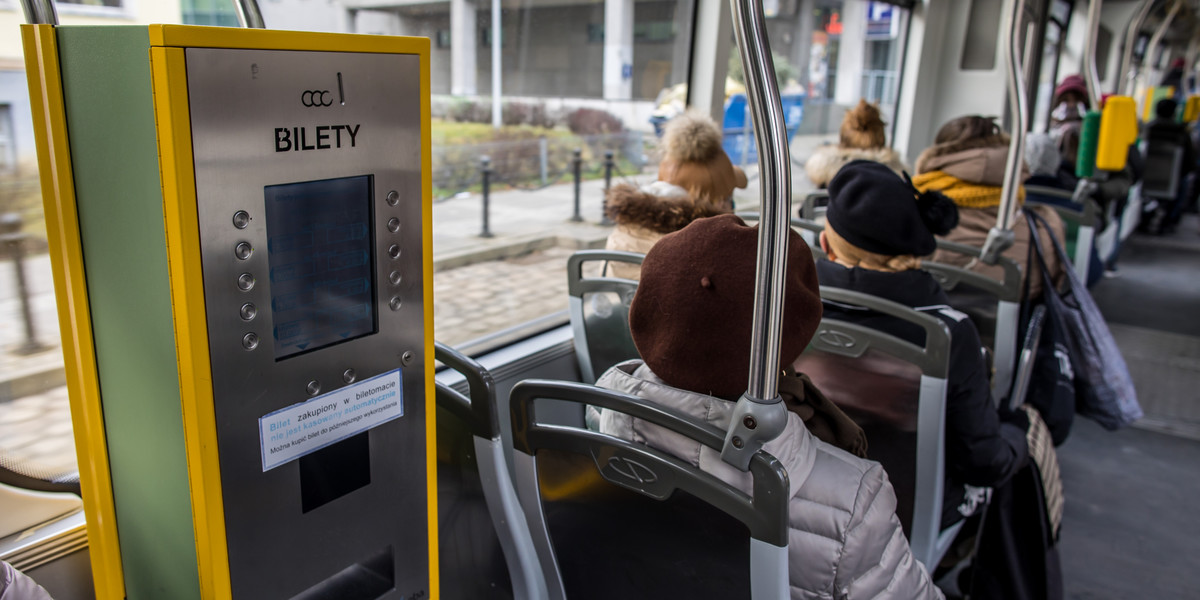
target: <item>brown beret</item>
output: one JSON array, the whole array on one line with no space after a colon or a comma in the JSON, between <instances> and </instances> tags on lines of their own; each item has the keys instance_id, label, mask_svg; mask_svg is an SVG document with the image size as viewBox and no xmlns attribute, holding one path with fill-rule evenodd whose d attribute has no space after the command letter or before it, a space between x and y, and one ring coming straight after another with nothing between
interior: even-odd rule
<instances>
[{"instance_id":1,"label":"brown beret","mask_svg":"<svg viewBox=\"0 0 1200 600\"><path fill-rule=\"evenodd\" d=\"M633 340L644 361L656 375L673 387L726 398L736 397L747 390L756 269L758 227L750 227L733 214L696 220L681 230L662 237L644 258L639 286L630 308L630 324ZM792 230L789 237L779 369L791 364L804 350L820 322L822 308L814 262L808 245Z\"/></svg>"}]
</instances>

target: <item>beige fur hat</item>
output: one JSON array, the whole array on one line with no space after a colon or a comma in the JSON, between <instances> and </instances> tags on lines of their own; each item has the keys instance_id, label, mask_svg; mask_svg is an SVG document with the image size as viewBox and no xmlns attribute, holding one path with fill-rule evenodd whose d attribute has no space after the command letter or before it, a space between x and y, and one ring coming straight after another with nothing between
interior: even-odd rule
<instances>
[{"instance_id":1,"label":"beige fur hat","mask_svg":"<svg viewBox=\"0 0 1200 600\"><path fill-rule=\"evenodd\" d=\"M710 118L696 111L690 111L672 120L667 126L663 139L665 151L658 173L658 179L687 189L695 203L718 207L726 205L731 198L734 188L744 188L748 185L746 175L741 169L733 165L721 146L722 136L720 129Z\"/></svg>"}]
</instances>

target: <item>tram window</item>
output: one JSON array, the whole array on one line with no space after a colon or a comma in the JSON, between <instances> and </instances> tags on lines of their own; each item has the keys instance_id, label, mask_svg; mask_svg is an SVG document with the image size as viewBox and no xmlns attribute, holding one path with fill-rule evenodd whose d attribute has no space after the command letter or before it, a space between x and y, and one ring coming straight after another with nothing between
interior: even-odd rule
<instances>
[{"instance_id":1,"label":"tram window","mask_svg":"<svg viewBox=\"0 0 1200 600\"><path fill-rule=\"evenodd\" d=\"M183 23L199 25L237 27L238 22L233 3L226 0L182 0L181 5Z\"/></svg>"},{"instance_id":2,"label":"tram window","mask_svg":"<svg viewBox=\"0 0 1200 600\"><path fill-rule=\"evenodd\" d=\"M0 237L0 319L0 466L27 476L50 481L70 479L78 470L70 409L44 207L42 201L33 122L19 26L22 21L17 2L0 0ZM131 2L127 0L55 0L62 24L120 25L182 22L179 2ZM23 286L17 279L18 268L23 276Z\"/></svg>"},{"instance_id":3,"label":"tram window","mask_svg":"<svg viewBox=\"0 0 1200 600\"><path fill-rule=\"evenodd\" d=\"M885 2L862 0L798 0L798 5L790 10L788 2L779 2L779 10L767 16L767 29L785 114L793 163L800 166L823 144L837 144L839 130L845 113L862 99L878 104L884 121L889 129L887 136L889 145L894 125L904 44L910 11ZM735 164L750 168L757 160L752 141L740 131L741 126L750 127L748 116L744 118L735 96L745 91L736 43L731 51L730 72L725 91L727 100L725 117L726 147ZM793 180L793 193L802 194L815 187L799 166Z\"/></svg>"}]
</instances>

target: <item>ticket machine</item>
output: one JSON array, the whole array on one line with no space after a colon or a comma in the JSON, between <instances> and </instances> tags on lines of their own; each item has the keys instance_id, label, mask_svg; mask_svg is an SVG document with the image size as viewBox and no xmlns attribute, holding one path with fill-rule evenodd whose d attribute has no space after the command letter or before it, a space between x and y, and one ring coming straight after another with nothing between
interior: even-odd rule
<instances>
[{"instance_id":1,"label":"ticket machine","mask_svg":"<svg viewBox=\"0 0 1200 600\"><path fill-rule=\"evenodd\" d=\"M69 330L67 360L98 598L417 599L437 597L430 209L429 40L181 26L122 27L39 27L24 29L31 90L42 140L39 148L63 332Z\"/></svg>"}]
</instances>

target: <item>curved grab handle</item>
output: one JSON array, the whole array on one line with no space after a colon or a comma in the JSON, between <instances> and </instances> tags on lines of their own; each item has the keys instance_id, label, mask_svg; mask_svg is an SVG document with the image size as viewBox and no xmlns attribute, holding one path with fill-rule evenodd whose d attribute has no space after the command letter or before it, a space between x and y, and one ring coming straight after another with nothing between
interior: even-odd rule
<instances>
[{"instance_id":1,"label":"curved grab handle","mask_svg":"<svg viewBox=\"0 0 1200 600\"><path fill-rule=\"evenodd\" d=\"M244 28L249 28L264 29L265 25L257 0L234 0L234 6L240 26Z\"/></svg>"},{"instance_id":2,"label":"curved grab handle","mask_svg":"<svg viewBox=\"0 0 1200 600\"><path fill-rule=\"evenodd\" d=\"M494 412L495 402L495 383L492 375L478 363L454 349L440 342L435 342L435 359L441 362L451 369L463 375L467 383L468 396L464 396L451 388L442 384L436 384L437 392L453 403L454 408L451 409L471 425L473 435L495 440L500 438L499 416Z\"/></svg>"},{"instance_id":3,"label":"curved grab handle","mask_svg":"<svg viewBox=\"0 0 1200 600\"><path fill-rule=\"evenodd\" d=\"M1022 184L1021 171L1026 130L1027 102L1024 81L1021 75L1021 63L1019 39L1021 18L1026 0L1013 0L1006 22L1007 35L1004 39L1005 62L1010 113L1013 117L1010 145L1006 161L1000 205L995 226L990 231L984 244L981 259L988 264L995 264L1003 251L1012 246L1015 240L1012 230L1018 187Z\"/></svg>"},{"instance_id":4,"label":"curved grab handle","mask_svg":"<svg viewBox=\"0 0 1200 600\"><path fill-rule=\"evenodd\" d=\"M746 82L748 102L756 131L756 141L760 162L760 205L763 216L759 230L755 298L752 324L748 389L738 402L722 451L724 461L744 471L748 468L751 458L765 443L781 434L786 421L786 412L777 391L779 354L788 237L791 190L791 173L786 126L772 59L767 41L762 0L731 0L734 27Z\"/></svg>"},{"instance_id":5,"label":"curved grab handle","mask_svg":"<svg viewBox=\"0 0 1200 600\"><path fill-rule=\"evenodd\" d=\"M20 0L25 17L27 23L36 25L41 24L58 25L58 19L57 12L52 0Z\"/></svg>"}]
</instances>

